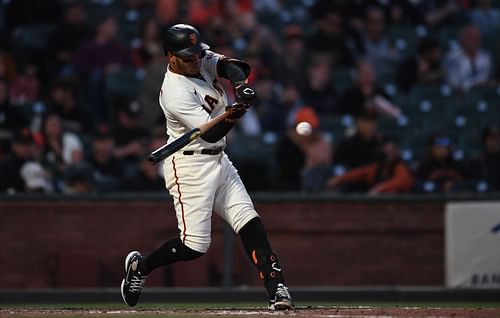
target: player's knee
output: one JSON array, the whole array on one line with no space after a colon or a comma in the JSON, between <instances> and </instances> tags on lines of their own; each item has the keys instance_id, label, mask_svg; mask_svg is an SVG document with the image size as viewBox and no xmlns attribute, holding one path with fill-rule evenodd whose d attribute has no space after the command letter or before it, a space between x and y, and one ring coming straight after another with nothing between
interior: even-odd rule
<instances>
[{"instance_id":1,"label":"player's knee","mask_svg":"<svg viewBox=\"0 0 500 318\"><path fill-rule=\"evenodd\" d=\"M211 242L210 238L201 240L187 239L183 242L185 246L193 251L201 254L200 256L204 254L208 251Z\"/></svg>"},{"instance_id":2,"label":"player's knee","mask_svg":"<svg viewBox=\"0 0 500 318\"><path fill-rule=\"evenodd\" d=\"M185 254L186 258L184 260L186 261L195 259L200 257L204 255L206 251L203 251L205 252L195 250L187 246L185 246L186 252L185 250Z\"/></svg>"}]
</instances>

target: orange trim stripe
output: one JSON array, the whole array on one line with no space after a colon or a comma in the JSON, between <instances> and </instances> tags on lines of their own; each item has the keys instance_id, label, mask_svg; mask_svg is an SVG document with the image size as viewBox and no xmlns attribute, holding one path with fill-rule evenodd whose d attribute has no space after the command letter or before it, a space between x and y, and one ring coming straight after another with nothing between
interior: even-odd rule
<instances>
[{"instance_id":1,"label":"orange trim stripe","mask_svg":"<svg viewBox=\"0 0 500 318\"><path fill-rule=\"evenodd\" d=\"M257 265L258 261L256 255L256 250L254 249L251 254L252 255L252 259L255 265Z\"/></svg>"},{"instance_id":2,"label":"orange trim stripe","mask_svg":"<svg viewBox=\"0 0 500 318\"><path fill-rule=\"evenodd\" d=\"M181 207L182 217L183 228L182 237L182 243L184 244L186 237L186 233L187 227L186 229L185 215L184 206L182 200L182 194L180 188L179 179L177 175L177 171L175 163L175 156L172 158L172 162L174 171L175 183L176 183L179 196L179 202Z\"/></svg>"}]
</instances>

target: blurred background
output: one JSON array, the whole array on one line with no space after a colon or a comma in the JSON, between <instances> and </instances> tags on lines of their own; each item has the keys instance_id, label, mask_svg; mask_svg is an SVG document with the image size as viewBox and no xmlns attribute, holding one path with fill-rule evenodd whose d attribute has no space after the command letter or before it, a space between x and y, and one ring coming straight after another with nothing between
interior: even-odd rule
<instances>
[{"instance_id":1,"label":"blurred background","mask_svg":"<svg viewBox=\"0 0 500 318\"><path fill-rule=\"evenodd\" d=\"M383 0L333 1L311 0L124 0L0 0L0 193L0 239L11 257L2 264L0 287L46 287L119 286L123 258L131 247L149 250L177 232L173 212L159 168L145 161L147 154L166 142L165 121L157 100L166 67L160 30L178 22L195 25L213 51L247 61L253 68L248 82L258 91L258 101L228 136L227 151L254 198L278 252L290 269L290 285L407 285L500 287L498 241L499 203L500 169L500 0L425 0L401 1ZM153 286L221 286L258 284L252 267L219 220L215 220L213 250L199 262L167 269L149 280ZM465 271L448 277L464 259L474 259L486 267L479 270L472 264ZM306 120L314 129L308 137L296 134L295 125ZM466 217L455 225L458 213L464 209ZM187 281L174 273L188 270ZM454 230L468 237L456 238ZM79 275L83 269L89 277Z\"/></svg>"}]
</instances>

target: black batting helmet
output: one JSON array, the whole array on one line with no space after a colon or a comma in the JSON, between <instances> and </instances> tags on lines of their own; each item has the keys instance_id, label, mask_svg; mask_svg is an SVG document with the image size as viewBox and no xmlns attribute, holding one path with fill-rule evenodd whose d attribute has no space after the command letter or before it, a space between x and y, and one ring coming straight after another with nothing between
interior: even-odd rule
<instances>
[{"instance_id":1,"label":"black batting helmet","mask_svg":"<svg viewBox=\"0 0 500 318\"><path fill-rule=\"evenodd\" d=\"M169 52L177 56L182 57L188 57L199 53L202 51L210 48L208 45L200 41L200 35L197 29L190 25L186 24L177 24L170 27L164 32L163 37L163 43L165 54L166 56Z\"/></svg>"}]
</instances>

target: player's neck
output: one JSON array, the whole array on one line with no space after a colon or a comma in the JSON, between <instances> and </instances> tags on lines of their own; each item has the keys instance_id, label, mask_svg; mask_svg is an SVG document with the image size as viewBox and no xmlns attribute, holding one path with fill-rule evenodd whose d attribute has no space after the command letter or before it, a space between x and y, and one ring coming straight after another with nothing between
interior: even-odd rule
<instances>
[{"instance_id":1,"label":"player's neck","mask_svg":"<svg viewBox=\"0 0 500 318\"><path fill-rule=\"evenodd\" d=\"M197 78L203 80L205 80L204 79L201 74L202 73L198 73L194 75L191 75L180 72L177 68L170 64L168 66L169 71L170 71L176 74L188 77Z\"/></svg>"}]
</instances>

